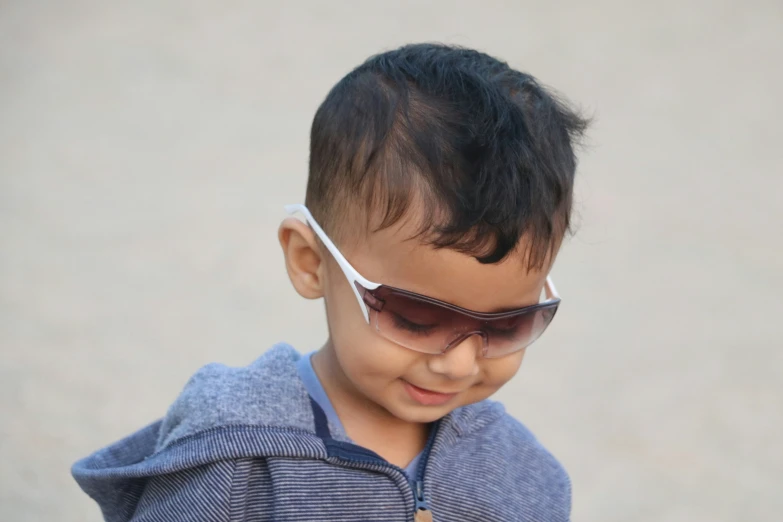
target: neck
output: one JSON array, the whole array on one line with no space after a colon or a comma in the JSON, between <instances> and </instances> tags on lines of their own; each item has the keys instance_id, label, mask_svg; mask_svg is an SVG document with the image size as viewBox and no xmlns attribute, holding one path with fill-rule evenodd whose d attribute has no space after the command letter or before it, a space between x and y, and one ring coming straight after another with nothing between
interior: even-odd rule
<instances>
[{"instance_id":1,"label":"neck","mask_svg":"<svg viewBox=\"0 0 783 522\"><path fill-rule=\"evenodd\" d=\"M350 381L342 370L330 339L313 357L312 362L314 370L326 392L348 436L353 442L376 452L393 464L403 467L425 447L430 425L405 421L394 416L388 411L362 394Z\"/></svg>"}]
</instances>

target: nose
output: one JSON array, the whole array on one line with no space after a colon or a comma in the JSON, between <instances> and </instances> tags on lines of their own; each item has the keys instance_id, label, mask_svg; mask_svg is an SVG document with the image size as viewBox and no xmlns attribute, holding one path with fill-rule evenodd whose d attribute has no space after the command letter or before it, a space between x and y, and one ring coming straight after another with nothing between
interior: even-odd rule
<instances>
[{"instance_id":1,"label":"nose","mask_svg":"<svg viewBox=\"0 0 783 522\"><path fill-rule=\"evenodd\" d=\"M474 376L479 373L478 359L484 348L484 341L481 335L477 333L468 336L455 345L451 347L444 353L436 356L430 357L429 362L429 369L434 373L442 375L452 380L458 380Z\"/></svg>"}]
</instances>

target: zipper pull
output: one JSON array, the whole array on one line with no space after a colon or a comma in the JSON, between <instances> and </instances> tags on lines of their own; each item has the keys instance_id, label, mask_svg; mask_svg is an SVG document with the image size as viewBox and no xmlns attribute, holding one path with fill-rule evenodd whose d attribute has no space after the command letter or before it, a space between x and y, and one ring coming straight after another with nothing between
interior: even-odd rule
<instances>
[{"instance_id":1,"label":"zipper pull","mask_svg":"<svg viewBox=\"0 0 783 522\"><path fill-rule=\"evenodd\" d=\"M415 513L414 522L433 522L432 512L428 510L420 510Z\"/></svg>"},{"instance_id":2,"label":"zipper pull","mask_svg":"<svg viewBox=\"0 0 783 522\"><path fill-rule=\"evenodd\" d=\"M421 481L416 481L414 485L415 503L414 522L433 522L433 515L424 499L423 490L423 485Z\"/></svg>"}]
</instances>

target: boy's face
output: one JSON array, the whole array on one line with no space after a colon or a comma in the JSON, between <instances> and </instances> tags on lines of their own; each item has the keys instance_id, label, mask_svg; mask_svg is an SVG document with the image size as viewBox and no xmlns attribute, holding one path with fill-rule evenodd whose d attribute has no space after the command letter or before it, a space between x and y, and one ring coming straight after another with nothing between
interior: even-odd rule
<instances>
[{"instance_id":1,"label":"boy's face","mask_svg":"<svg viewBox=\"0 0 783 522\"><path fill-rule=\"evenodd\" d=\"M481 356L481 338L473 335L443 354L435 355L416 352L383 338L365 320L347 279L337 264L325 249L320 248L323 267L321 286L325 299L330 335L327 354L335 359L336 365L329 365L341 375L333 376L340 395L347 394L356 402L370 401L405 422L426 423L439 419L458 407L478 402L492 395L516 374L524 356L524 350L499 358L486 359ZM399 224L372 234L355 244L341 247L341 251L358 272L370 280L432 297L473 311L488 312L519 308L539 302L549 268L526 271L526 261L521 253L513 252L502 263L483 265L471 256L446 249L437 250L409 238L414 230L409 219Z\"/></svg>"}]
</instances>

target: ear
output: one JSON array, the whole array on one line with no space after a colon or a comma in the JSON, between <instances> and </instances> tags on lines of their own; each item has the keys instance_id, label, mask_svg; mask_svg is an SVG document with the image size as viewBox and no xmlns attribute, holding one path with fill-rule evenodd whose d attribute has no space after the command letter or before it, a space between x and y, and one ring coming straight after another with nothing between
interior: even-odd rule
<instances>
[{"instance_id":1,"label":"ear","mask_svg":"<svg viewBox=\"0 0 783 522\"><path fill-rule=\"evenodd\" d=\"M325 264L313 231L303 222L290 216L282 222L278 231L278 236L285 258L287 272L294 287L299 294L308 299L316 299L324 296L324 282Z\"/></svg>"}]
</instances>

